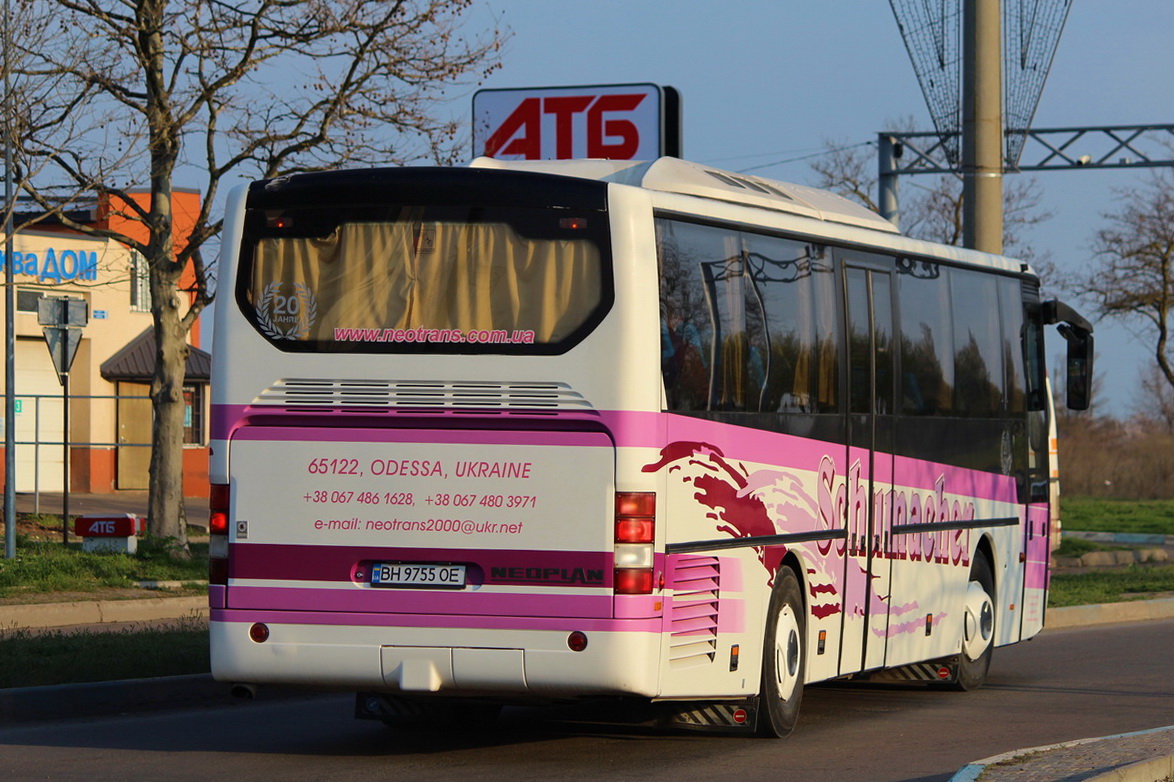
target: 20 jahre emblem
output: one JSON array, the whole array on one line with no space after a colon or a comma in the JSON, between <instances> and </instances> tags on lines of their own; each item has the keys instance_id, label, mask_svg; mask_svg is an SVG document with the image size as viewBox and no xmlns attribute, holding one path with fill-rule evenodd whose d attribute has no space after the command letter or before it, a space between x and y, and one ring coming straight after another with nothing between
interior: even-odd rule
<instances>
[{"instance_id":1,"label":"20 jahre emblem","mask_svg":"<svg viewBox=\"0 0 1174 782\"><path fill-rule=\"evenodd\" d=\"M271 282L264 288L256 306L257 327L270 339L297 340L307 338L317 316L317 304L312 292L306 285L298 283Z\"/></svg>"}]
</instances>

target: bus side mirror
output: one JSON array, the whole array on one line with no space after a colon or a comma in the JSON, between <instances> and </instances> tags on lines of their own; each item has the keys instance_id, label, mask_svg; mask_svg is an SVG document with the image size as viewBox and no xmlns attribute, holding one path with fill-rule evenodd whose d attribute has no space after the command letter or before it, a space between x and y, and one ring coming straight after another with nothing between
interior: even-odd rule
<instances>
[{"instance_id":1,"label":"bus side mirror","mask_svg":"<svg viewBox=\"0 0 1174 782\"><path fill-rule=\"evenodd\" d=\"M1069 409L1083 411L1090 407L1092 393L1094 334L1061 322L1057 328L1067 343L1067 353L1066 404Z\"/></svg>"}]
</instances>

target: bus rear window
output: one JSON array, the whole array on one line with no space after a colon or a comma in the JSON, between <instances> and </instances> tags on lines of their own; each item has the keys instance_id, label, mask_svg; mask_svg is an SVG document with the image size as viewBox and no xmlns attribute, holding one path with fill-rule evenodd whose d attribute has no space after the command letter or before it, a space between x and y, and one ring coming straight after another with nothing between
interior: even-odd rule
<instances>
[{"instance_id":1,"label":"bus rear window","mask_svg":"<svg viewBox=\"0 0 1174 782\"><path fill-rule=\"evenodd\" d=\"M559 354L576 344L603 318L612 298L606 219L603 213L567 214L568 210L476 207L387 206L372 208L250 210L237 288L238 304L260 334L281 350L295 352L526 353Z\"/></svg>"}]
</instances>

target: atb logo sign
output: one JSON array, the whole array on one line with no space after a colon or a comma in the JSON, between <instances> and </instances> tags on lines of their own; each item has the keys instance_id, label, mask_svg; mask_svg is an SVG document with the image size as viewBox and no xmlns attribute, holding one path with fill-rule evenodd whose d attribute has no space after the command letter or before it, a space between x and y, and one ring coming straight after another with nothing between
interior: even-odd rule
<instances>
[{"instance_id":1,"label":"atb logo sign","mask_svg":"<svg viewBox=\"0 0 1174 782\"><path fill-rule=\"evenodd\" d=\"M288 283L272 282L265 287L256 307L257 326L270 340L299 340L307 337L317 318L317 305L314 296L306 285L299 283Z\"/></svg>"},{"instance_id":2,"label":"atb logo sign","mask_svg":"<svg viewBox=\"0 0 1174 782\"><path fill-rule=\"evenodd\" d=\"M679 101L675 89L648 84L497 90L481 90L474 97L474 155L503 159L526 160L588 158L622 160L648 160L666 154L679 156Z\"/></svg>"}]
</instances>

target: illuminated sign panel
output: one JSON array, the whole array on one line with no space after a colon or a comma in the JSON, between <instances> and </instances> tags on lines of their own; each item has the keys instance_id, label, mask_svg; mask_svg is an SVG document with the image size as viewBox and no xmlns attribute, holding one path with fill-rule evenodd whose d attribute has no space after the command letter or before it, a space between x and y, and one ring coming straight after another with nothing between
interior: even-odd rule
<instances>
[{"instance_id":1,"label":"illuminated sign panel","mask_svg":"<svg viewBox=\"0 0 1174 782\"><path fill-rule=\"evenodd\" d=\"M676 89L649 84L481 90L473 96L474 155L510 160L528 160L590 158L625 160L649 160L665 155L680 156L680 100Z\"/></svg>"}]
</instances>

